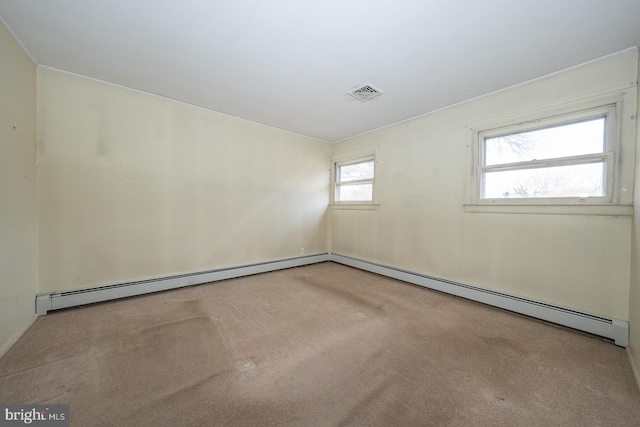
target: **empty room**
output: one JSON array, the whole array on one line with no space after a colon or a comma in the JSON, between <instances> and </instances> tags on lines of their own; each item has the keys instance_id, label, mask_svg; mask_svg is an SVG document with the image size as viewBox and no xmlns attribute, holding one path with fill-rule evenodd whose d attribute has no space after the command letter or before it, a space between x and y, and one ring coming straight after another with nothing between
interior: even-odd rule
<instances>
[{"instance_id":1,"label":"empty room","mask_svg":"<svg viewBox=\"0 0 640 427\"><path fill-rule=\"evenodd\" d=\"M639 0L435 1L198 1L0 0L0 425L142 426L146 425L331 426L640 426L640 213L633 202L640 197L640 129L637 117L640 28Z\"/></svg>"}]
</instances>

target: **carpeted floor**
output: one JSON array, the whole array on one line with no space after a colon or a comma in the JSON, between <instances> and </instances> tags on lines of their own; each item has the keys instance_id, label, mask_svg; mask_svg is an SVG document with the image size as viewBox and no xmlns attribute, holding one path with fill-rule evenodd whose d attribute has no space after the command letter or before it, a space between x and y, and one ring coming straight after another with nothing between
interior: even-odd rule
<instances>
[{"instance_id":1,"label":"carpeted floor","mask_svg":"<svg viewBox=\"0 0 640 427\"><path fill-rule=\"evenodd\" d=\"M218 425L263 426L281 425L312 426L355 425L388 426L640 426L640 396L624 350L594 337L333 263L315 265L57 312L41 317L0 361L0 403L70 404L71 426L211 426Z\"/></svg>"}]
</instances>

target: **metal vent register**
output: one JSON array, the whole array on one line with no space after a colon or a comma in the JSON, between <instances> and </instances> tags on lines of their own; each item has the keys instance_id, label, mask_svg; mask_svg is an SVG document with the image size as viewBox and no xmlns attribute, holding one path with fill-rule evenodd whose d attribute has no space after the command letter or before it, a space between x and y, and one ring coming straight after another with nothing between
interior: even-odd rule
<instances>
[{"instance_id":1,"label":"metal vent register","mask_svg":"<svg viewBox=\"0 0 640 427\"><path fill-rule=\"evenodd\" d=\"M367 101L376 97L384 93L379 89L373 85L369 83L365 83L359 87L348 92L347 93L357 99L363 102Z\"/></svg>"}]
</instances>

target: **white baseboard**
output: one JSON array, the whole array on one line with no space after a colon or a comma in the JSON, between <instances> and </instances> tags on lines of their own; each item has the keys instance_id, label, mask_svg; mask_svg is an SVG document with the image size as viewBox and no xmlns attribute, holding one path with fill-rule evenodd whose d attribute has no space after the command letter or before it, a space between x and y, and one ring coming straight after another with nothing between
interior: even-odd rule
<instances>
[{"instance_id":1,"label":"white baseboard","mask_svg":"<svg viewBox=\"0 0 640 427\"><path fill-rule=\"evenodd\" d=\"M536 301L484 289L464 284L428 276L333 253L330 256L331 261L382 275L410 283L486 304L579 330L614 340L617 346L628 347L629 327L628 322L589 314Z\"/></svg>"},{"instance_id":2,"label":"white baseboard","mask_svg":"<svg viewBox=\"0 0 640 427\"><path fill-rule=\"evenodd\" d=\"M628 322L594 315L553 305L437 278L374 263L342 255L326 253L222 269L133 282L80 290L40 294L36 295L36 315L44 315L49 311L150 293L251 275L329 261L335 262L428 288L508 310L611 339L618 345L624 347L628 346L629 327Z\"/></svg>"},{"instance_id":3,"label":"white baseboard","mask_svg":"<svg viewBox=\"0 0 640 427\"><path fill-rule=\"evenodd\" d=\"M48 311L117 299L161 291L240 277L284 269L306 265L329 261L329 253L312 255L261 263L188 274L99 287L73 291L38 294L36 298L36 315L46 315Z\"/></svg>"},{"instance_id":4,"label":"white baseboard","mask_svg":"<svg viewBox=\"0 0 640 427\"><path fill-rule=\"evenodd\" d=\"M637 365L632 353L630 347L627 347L626 350L632 370L637 385L640 391L640 367Z\"/></svg>"},{"instance_id":5,"label":"white baseboard","mask_svg":"<svg viewBox=\"0 0 640 427\"><path fill-rule=\"evenodd\" d=\"M34 313L24 324L21 328L12 335L9 340L8 340L0 346L0 357L4 356L4 355L18 340L28 329L35 321L37 317Z\"/></svg>"}]
</instances>

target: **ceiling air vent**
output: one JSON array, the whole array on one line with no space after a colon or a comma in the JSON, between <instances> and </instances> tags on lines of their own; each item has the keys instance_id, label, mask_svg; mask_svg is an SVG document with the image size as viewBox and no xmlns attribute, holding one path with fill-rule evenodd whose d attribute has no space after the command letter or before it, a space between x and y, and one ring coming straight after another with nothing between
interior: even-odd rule
<instances>
[{"instance_id":1,"label":"ceiling air vent","mask_svg":"<svg viewBox=\"0 0 640 427\"><path fill-rule=\"evenodd\" d=\"M373 85L369 83L365 83L359 87L348 92L347 93L357 99L363 102L370 100L384 93L379 89Z\"/></svg>"}]
</instances>

